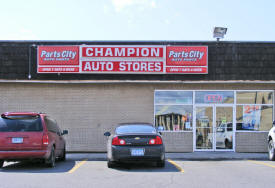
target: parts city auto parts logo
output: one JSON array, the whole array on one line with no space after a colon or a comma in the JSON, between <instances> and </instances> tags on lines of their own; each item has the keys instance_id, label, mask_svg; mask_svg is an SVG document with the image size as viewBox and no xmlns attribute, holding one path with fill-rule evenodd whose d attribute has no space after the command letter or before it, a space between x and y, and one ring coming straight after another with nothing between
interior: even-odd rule
<instances>
[{"instance_id":1,"label":"parts city auto parts logo","mask_svg":"<svg viewBox=\"0 0 275 188\"><path fill-rule=\"evenodd\" d=\"M208 62L208 50L207 46L168 46L167 49L167 66L207 66Z\"/></svg>"},{"instance_id":2,"label":"parts city auto parts logo","mask_svg":"<svg viewBox=\"0 0 275 188\"><path fill-rule=\"evenodd\" d=\"M39 46L38 51L39 65L79 65L79 47L77 46Z\"/></svg>"},{"instance_id":3,"label":"parts city auto parts logo","mask_svg":"<svg viewBox=\"0 0 275 188\"><path fill-rule=\"evenodd\" d=\"M169 53L168 57L171 58L175 58L171 60L180 61L196 61L201 60L204 55L204 52L200 51L188 51L190 52L186 51L176 52L172 50Z\"/></svg>"}]
</instances>

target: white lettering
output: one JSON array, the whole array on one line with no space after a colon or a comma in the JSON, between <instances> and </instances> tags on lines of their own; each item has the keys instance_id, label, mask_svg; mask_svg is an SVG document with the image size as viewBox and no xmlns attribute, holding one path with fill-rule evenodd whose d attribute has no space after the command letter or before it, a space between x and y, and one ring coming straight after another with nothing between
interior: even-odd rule
<instances>
[{"instance_id":1,"label":"white lettering","mask_svg":"<svg viewBox=\"0 0 275 188\"><path fill-rule=\"evenodd\" d=\"M127 51L127 56L130 56L134 54L135 53L135 49L133 48L128 48Z\"/></svg>"},{"instance_id":2,"label":"white lettering","mask_svg":"<svg viewBox=\"0 0 275 188\"><path fill-rule=\"evenodd\" d=\"M93 56L93 48L86 48L86 55L89 56Z\"/></svg>"},{"instance_id":3,"label":"white lettering","mask_svg":"<svg viewBox=\"0 0 275 188\"><path fill-rule=\"evenodd\" d=\"M125 48L120 48L122 49L116 48L115 49L115 55L113 56L123 56L124 58L125 54ZM119 52L119 50L120 50L120 51Z\"/></svg>"},{"instance_id":4,"label":"white lettering","mask_svg":"<svg viewBox=\"0 0 275 188\"><path fill-rule=\"evenodd\" d=\"M105 56L113 56L112 49L111 48L107 48L106 53L105 51Z\"/></svg>"},{"instance_id":5,"label":"white lettering","mask_svg":"<svg viewBox=\"0 0 275 188\"><path fill-rule=\"evenodd\" d=\"M95 56L103 56L103 48L98 48L100 49L96 48L95 49Z\"/></svg>"},{"instance_id":6,"label":"white lettering","mask_svg":"<svg viewBox=\"0 0 275 188\"><path fill-rule=\"evenodd\" d=\"M91 67L90 62L86 62L85 64L84 71L88 71L87 70L91 71Z\"/></svg>"},{"instance_id":7,"label":"white lettering","mask_svg":"<svg viewBox=\"0 0 275 188\"><path fill-rule=\"evenodd\" d=\"M139 71L140 69L140 64L136 62L134 62L133 65L133 70L135 71Z\"/></svg>"},{"instance_id":8,"label":"white lettering","mask_svg":"<svg viewBox=\"0 0 275 188\"><path fill-rule=\"evenodd\" d=\"M108 71L112 71L113 69L113 63L111 62L107 62L106 68Z\"/></svg>"},{"instance_id":9,"label":"white lettering","mask_svg":"<svg viewBox=\"0 0 275 188\"><path fill-rule=\"evenodd\" d=\"M160 49L158 48L152 48L151 51L151 56L153 57L154 56L159 57L160 55Z\"/></svg>"},{"instance_id":10,"label":"white lettering","mask_svg":"<svg viewBox=\"0 0 275 188\"><path fill-rule=\"evenodd\" d=\"M148 71L151 71L149 72L154 71L153 67L154 69L154 63L150 62L148 62Z\"/></svg>"},{"instance_id":11,"label":"white lettering","mask_svg":"<svg viewBox=\"0 0 275 188\"><path fill-rule=\"evenodd\" d=\"M155 71L161 71L161 63L157 62L156 64L155 62Z\"/></svg>"},{"instance_id":12,"label":"white lettering","mask_svg":"<svg viewBox=\"0 0 275 188\"><path fill-rule=\"evenodd\" d=\"M42 57L46 55L47 51L42 51L41 54L40 58L41 57Z\"/></svg>"},{"instance_id":13,"label":"white lettering","mask_svg":"<svg viewBox=\"0 0 275 188\"><path fill-rule=\"evenodd\" d=\"M141 56L145 57L149 56L149 49L147 48L142 48L141 52Z\"/></svg>"},{"instance_id":14,"label":"white lettering","mask_svg":"<svg viewBox=\"0 0 275 188\"><path fill-rule=\"evenodd\" d=\"M120 62L119 67L120 72L121 71L125 71L126 69L125 62Z\"/></svg>"},{"instance_id":15,"label":"white lettering","mask_svg":"<svg viewBox=\"0 0 275 188\"><path fill-rule=\"evenodd\" d=\"M202 59L203 55L204 57L204 52L200 52L200 55L199 59Z\"/></svg>"},{"instance_id":16,"label":"white lettering","mask_svg":"<svg viewBox=\"0 0 275 188\"><path fill-rule=\"evenodd\" d=\"M140 71L147 71L147 66L145 62L142 62L141 65Z\"/></svg>"}]
</instances>

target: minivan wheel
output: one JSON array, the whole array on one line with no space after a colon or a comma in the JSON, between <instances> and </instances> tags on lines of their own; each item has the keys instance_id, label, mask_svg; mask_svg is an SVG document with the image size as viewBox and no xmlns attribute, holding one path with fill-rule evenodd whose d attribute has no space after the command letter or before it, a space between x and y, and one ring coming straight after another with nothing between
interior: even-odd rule
<instances>
[{"instance_id":1,"label":"minivan wheel","mask_svg":"<svg viewBox=\"0 0 275 188\"><path fill-rule=\"evenodd\" d=\"M269 158L270 160L274 161L275 159L275 152L273 140L271 139L269 142L268 146Z\"/></svg>"},{"instance_id":2,"label":"minivan wheel","mask_svg":"<svg viewBox=\"0 0 275 188\"><path fill-rule=\"evenodd\" d=\"M157 162L157 167L161 167L161 168L165 167L165 160L162 160Z\"/></svg>"},{"instance_id":3,"label":"minivan wheel","mask_svg":"<svg viewBox=\"0 0 275 188\"><path fill-rule=\"evenodd\" d=\"M54 146L51 150L51 155L50 153L49 159L48 157L46 164L47 162L47 166L52 168L55 167L55 153Z\"/></svg>"},{"instance_id":4,"label":"minivan wheel","mask_svg":"<svg viewBox=\"0 0 275 188\"><path fill-rule=\"evenodd\" d=\"M62 153L62 154L60 158L60 161L65 161L66 159L66 151L65 146Z\"/></svg>"},{"instance_id":5,"label":"minivan wheel","mask_svg":"<svg viewBox=\"0 0 275 188\"><path fill-rule=\"evenodd\" d=\"M4 160L0 160L0 168L2 168L4 163Z\"/></svg>"}]
</instances>

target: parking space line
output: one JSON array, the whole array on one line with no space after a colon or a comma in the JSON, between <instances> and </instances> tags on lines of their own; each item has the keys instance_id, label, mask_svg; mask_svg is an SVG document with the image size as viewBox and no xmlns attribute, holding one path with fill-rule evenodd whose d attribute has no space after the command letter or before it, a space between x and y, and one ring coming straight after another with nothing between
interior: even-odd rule
<instances>
[{"instance_id":1,"label":"parking space line","mask_svg":"<svg viewBox=\"0 0 275 188\"><path fill-rule=\"evenodd\" d=\"M264 165L270 167L275 168L275 165L273 165L266 163L257 161L249 160L248 159L249 162L260 165Z\"/></svg>"},{"instance_id":2,"label":"parking space line","mask_svg":"<svg viewBox=\"0 0 275 188\"><path fill-rule=\"evenodd\" d=\"M167 160L167 161L176 167L180 172L184 173L184 169L182 168L175 162L170 159Z\"/></svg>"},{"instance_id":3,"label":"parking space line","mask_svg":"<svg viewBox=\"0 0 275 188\"><path fill-rule=\"evenodd\" d=\"M73 173L75 171L81 166L86 163L88 159L83 159L83 160L74 166L68 173Z\"/></svg>"}]
</instances>

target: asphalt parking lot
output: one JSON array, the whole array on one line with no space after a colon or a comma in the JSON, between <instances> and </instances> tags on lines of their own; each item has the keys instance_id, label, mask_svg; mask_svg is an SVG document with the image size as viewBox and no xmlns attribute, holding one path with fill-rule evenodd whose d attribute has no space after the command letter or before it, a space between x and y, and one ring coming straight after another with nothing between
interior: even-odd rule
<instances>
[{"instance_id":1,"label":"asphalt parking lot","mask_svg":"<svg viewBox=\"0 0 275 188\"><path fill-rule=\"evenodd\" d=\"M32 188L43 187L117 187L123 188L143 187L216 187L273 187L275 183L275 162L264 160L214 160L208 161L192 160L167 159L165 168L158 168L151 164L142 164L122 165L113 169L107 169L106 160L70 157L66 162L58 162L55 168L46 168L43 164L26 162L16 163L11 162L5 163L3 168L0 171L0 176L1 188L20 187L34 187Z\"/></svg>"}]
</instances>

